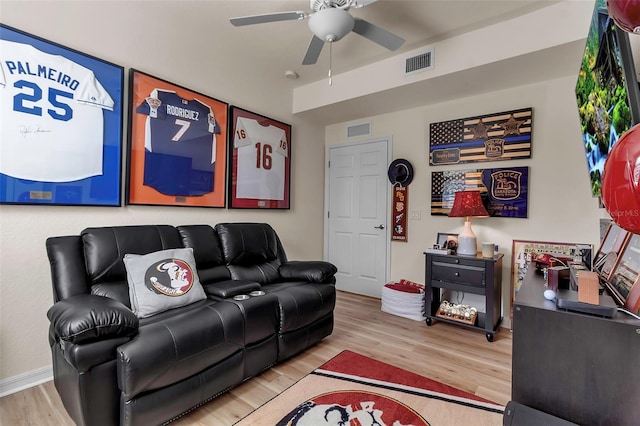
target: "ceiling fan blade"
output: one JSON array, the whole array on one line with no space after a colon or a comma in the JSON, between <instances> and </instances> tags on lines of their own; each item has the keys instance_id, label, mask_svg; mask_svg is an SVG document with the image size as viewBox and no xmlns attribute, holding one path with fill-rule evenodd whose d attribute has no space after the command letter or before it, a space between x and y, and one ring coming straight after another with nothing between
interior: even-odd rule
<instances>
[{"instance_id":1,"label":"ceiling fan blade","mask_svg":"<svg viewBox=\"0 0 640 426\"><path fill-rule=\"evenodd\" d=\"M311 65L316 63L318 59L324 45L324 41L318 37L314 35L312 38L304 58L302 64L305 65Z\"/></svg>"},{"instance_id":2,"label":"ceiling fan blade","mask_svg":"<svg viewBox=\"0 0 640 426\"><path fill-rule=\"evenodd\" d=\"M390 50L396 50L404 43L404 39L384 29L359 18L354 18L355 21L353 31L358 34Z\"/></svg>"},{"instance_id":3,"label":"ceiling fan blade","mask_svg":"<svg viewBox=\"0 0 640 426\"><path fill-rule=\"evenodd\" d=\"M257 24L263 23L283 21L292 20L301 20L307 18L307 13L300 11L291 11L289 12L284 12L267 14L250 16L233 18L230 19L231 24L235 26L241 26Z\"/></svg>"}]
</instances>

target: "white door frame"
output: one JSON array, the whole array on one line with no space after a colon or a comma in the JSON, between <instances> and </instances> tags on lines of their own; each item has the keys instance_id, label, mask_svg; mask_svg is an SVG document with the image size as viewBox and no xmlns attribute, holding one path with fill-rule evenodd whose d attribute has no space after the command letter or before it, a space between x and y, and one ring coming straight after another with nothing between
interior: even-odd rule
<instances>
[{"instance_id":1,"label":"white door frame","mask_svg":"<svg viewBox=\"0 0 640 426\"><path fill-rule=\"evenodd\" d=\"M324 229L323 236L324 241L323 256L325 260L329 259L328 245L329 239L329 195L330 182L329 175L329 162L331 149L348 147L358 145L374 143L383 141L387 143L387 168L392 160L392 145L393 141L391 136L380 137L351 143L338 144L327 146L325 150L325 169L324 214L323 225ZM386 187L385 195L386 205L386 215L385 226L389 231L385 246L386 254L385 277L385 281L388 282L390 278L391 258L391 241L390 236L392 231L389 227L391 222L391 203L390 199L392 187L390 183Z\"/></svg>"}]
</instances>

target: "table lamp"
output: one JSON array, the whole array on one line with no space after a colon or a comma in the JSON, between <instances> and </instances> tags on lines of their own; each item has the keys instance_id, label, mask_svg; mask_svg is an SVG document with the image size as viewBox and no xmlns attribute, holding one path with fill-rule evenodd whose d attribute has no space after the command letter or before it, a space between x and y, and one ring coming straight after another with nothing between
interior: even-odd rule
<instances>
[{"instance_id":1,"label":"table lamp","mask_svg":"<svg viewBox=\"0 0 640 426\"><path fill-rule=\"evenodd\" d=\"M463 232L458 235L458 245L457 254L462 255L471 255L475 256L477 252L477 239L471 227L470 217L488 217L489 215L482 202L479 191L475 190L470 190L466 191L459 191L455 193L454 203L448 217L466 217Z\"/></svg>"}]
</instances>

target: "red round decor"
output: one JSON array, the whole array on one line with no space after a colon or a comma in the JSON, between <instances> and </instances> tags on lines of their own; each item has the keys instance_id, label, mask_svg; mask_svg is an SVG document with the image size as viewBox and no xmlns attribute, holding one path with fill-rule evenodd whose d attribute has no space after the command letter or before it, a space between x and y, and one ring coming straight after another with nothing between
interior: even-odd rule
<instances>
[{"instance_id":1,"label":"red round decor","mask_svg":"<svg viewBox=\"0 0 640 426\"><path fill-rule=\"evenodd\" d=\"M609 14L620 28L628 32L640 34L640 0L607 0L607 8Z\"/></svg>"},{"instance_id":2,"label":"red round decor","mask_svg":"<svg viewBox=\"0 0 640 426\"><path fill-rule=\"evenodd\" d=\"M603 171L601 192L604 205L614 222L624 229L633 233L640 234L640 124L637 124L622 135L609 154L606 160Z\"/></svg>"}]
</instances>

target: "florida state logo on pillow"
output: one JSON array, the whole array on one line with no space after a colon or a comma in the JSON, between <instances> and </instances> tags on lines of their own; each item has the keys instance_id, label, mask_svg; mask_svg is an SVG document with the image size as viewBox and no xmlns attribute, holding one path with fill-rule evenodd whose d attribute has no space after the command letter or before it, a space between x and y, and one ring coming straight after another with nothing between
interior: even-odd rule
<instances>
[{"instance_id":1,"label":"florida state logo on pillow","mask_svg":"<svg viewBox=\"0 0 640 426\"><path fill-rule=\"evenodd\" d=\"M187 262L179 259L165 259L155 263L148 268L145 274L145 286L150 290L158 294L163 294L169 296L180 296L188 292L191 288L193 284L193 273Z\"/></svg>"}]
</instances>

